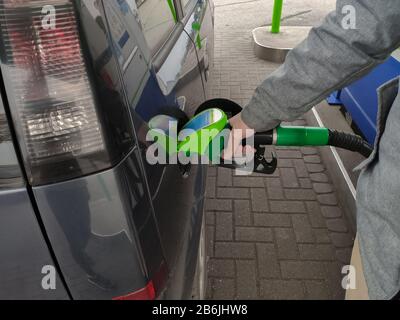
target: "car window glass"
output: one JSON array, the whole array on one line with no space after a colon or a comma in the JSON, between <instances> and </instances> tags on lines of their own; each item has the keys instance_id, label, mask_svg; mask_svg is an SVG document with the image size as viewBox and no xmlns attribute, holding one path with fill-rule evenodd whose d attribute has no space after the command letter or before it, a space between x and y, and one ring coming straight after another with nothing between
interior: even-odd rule
<instances>
[{"instance_id":1,"label":"car window glass","mask_svg":"<svg viewBox=\"0 0 400 320\"><path fill-rule=\"evenodd\" d=\"M191 7L192 7L195 1L193 0L181 0L182 8L185 15L189 12Z\"/></svg>"},{"instance_id":2,"label":"car window glass","mask_svg":"<svg viewBox=\"0 0 400 320\"><path fill-rule=\"evenodd\" d=\"M143 30L143 32L150 50L152 54L156 53L159 48L165 41L175 25L176 17L176 12L172 0L136 0L136 3Z\"/></svg>"},{"instance_id":3,"label":"car window glass","mask_svg":"<svg viewBox=\"0 0 400 320\"><path fill-rule=\"evenodd\" d=\"M107 22L104 18L98 0L87 0L82 3L80 10L80 16L82 23L83 33L88 46L88 61L92 64L94 73L94 81L98 98L98 107L101 112L104 127L107 133L108 150L114 161L119 161L129 153L135 143L129 109L127 103L124 99L123 89L123 85L118 73L118 62L123 65L130 61L129 57L136 45L133 38L133 34L126 23L125 18L129 12L120 0L104 0L104 7L107 11L110 21L110 27L116 29L111 32L111 36L116 45L119 49L116 56L113 53L110 39L108 39L106 30ZM140 81L139 73L134 74Z\"/></svg>"}]
</instances>

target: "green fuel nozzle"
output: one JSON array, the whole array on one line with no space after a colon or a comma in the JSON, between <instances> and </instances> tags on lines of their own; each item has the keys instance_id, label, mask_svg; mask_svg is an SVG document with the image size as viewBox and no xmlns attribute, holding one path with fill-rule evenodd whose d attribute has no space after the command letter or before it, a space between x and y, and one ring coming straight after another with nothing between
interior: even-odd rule
<instances>
[{"instance_id":1,"label":"green fuel nozzle","mask_svg":"<svg viewBox=\"0 0 400 320\"><path fill-rule=\"evenodd\" d=\"M369 157L373 151L373 147L366 142L363 138L359 136L325 128L315 127L286 127L280 126L274 130L274 145L281 146L316 146L314 147L323 146L329 146L336 147L359 153L365 157Z\"/></svg>"},{"instance_id":2,"label":"green fuel nozzle","mask_svg":"<svg viewBox=\"0 0 400 320\"><path fill-rule=\"evenodd\" d=\"M328 145L329 141L329 130L325 128L311 127L290 127L278 126L274 131L274 136L277 138L273 140L273 144L280 146L324 146Z\"/></svg>"},{"instance_id":3,"label":"green fuel nozzle","mask_svg":"<svg viewBox=\"0 0 400 320\"><path fill-rule=\"evenodd\" d=\"M182 153L190 157L196 155L201 157L205 156L214 164L216 163L221 166L231 168L239 168L240 166L233 163L228 163L221 158L222 152L226 148L231 128L229 123L228 116L225 112L217 108L213 108L202 111L186 123L179 131L175 128L171 128L169 124L174 117L167 115L159 115L150 120L149 125L150 129L150 133L161 146L169 155ZM373 149L365 140L356 135L339 132L327 128L313 127L285 126L279 126L273 130L266 132L259 132L254 135L254 140L248 139L254 143L252 146L255 150L255 167L254 172L269 174L273 173L276 169L277 165L277 159L273 153L272 160L268 162L265 158L265 146L270 145L274 145L283 147L322 146L331 146L345 149L362 154L363 156L367 157L372 153ZM247 140L243 140L242 144L246 146Z\"/></svg>"},{"instance_id":4,"label":"green fuel nozzle","mask_svg":"<svg viewBox=\"0 0 400 320\"><path fill-rule=\"evenodd\" d=\"M291 147L314 146L312 147L329 146L336 147L359 153L365 157L369 157L373 151L373 147L366 142L362 137L352 134L345 133L326 128L316 127L283 126L282 126L280 126L270 132L264 133L255 133L255 144L273 145L285 147ZM271 135L272 137L272 143L271 140Z\"/></svg>"}]
</instances>

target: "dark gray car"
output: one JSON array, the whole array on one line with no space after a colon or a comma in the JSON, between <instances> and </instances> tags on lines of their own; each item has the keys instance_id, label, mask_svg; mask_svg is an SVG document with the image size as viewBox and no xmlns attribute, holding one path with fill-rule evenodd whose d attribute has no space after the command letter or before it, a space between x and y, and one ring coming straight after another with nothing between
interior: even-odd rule
<instances>
[{"instance_id":1,"label":"dark gray car","mask_svg":"<svg viewBox=\"0 0 400 320\"><path fill-rule=\"evenodd\" d=\"M147 122L165 108L178 108L191 115L206 98L208 87L208 73L213 60L213 7L208 0L28 0L18 1L0 0L0 46L1 70L0 129L0 299L150 299L161 298L178 299L203 296L205 287L205 264L203 219L206 167L193 166L187 178L177 166L149 165L145 160Z\"/></svg>"}]
</instances>

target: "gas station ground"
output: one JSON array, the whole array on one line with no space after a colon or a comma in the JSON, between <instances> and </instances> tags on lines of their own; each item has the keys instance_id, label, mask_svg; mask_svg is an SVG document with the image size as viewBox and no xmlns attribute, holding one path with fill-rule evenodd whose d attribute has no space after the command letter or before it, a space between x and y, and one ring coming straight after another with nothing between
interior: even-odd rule
<instances>
[{"instance_id":1,"label":"gas station ground","mask_svg":"<svg viewBox=\"0 0 400 320\"><path fill-rule=\"evenodd\" d=\"M208 281L207 296L211 299L343 299L345 293L342 287L342 265L349 265L354 235L348 219L344 213L339 194L342 190L332 182L331 164L324 161L319 148L282 148L276 150L279 160L279 169L271 176L254 175L246 177L236 175L229 169L210 167L207 186L206 215L208 246ZM267 24L271 21L272 1L215 0L215 65L211 75L212 89L211 96L229 98L243 105L247 103L257 85L280 65L257 59L253 51L252 29ZM317 25L328 12L334 8L335 0L309 0L285 3L283 25ZM295 124L306 125L306 119L299 119ZM344 122L343 116L337 111L334 115ZM324 104L321 108L332 108Z\"/></svg>"}]
</instances>

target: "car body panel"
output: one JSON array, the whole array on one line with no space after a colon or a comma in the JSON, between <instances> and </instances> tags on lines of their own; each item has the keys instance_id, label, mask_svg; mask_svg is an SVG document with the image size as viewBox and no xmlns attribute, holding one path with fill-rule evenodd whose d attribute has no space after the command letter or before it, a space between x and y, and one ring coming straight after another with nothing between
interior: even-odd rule
<instances>
[{"instance_id":1,"label":"car body panel","mask_svg":"<svg viewBox=\"0 0 400 320\"><path fill-rule=\"evenodd\" d=\"M146 190L138 161L136 149L119 165L113 169L83 178L43 187L34 188L35 197L47 232L64 276L74 299L110 299L134 292L146 286L148 280L157 273L162 264L163 259L156 226L152 216L150 201ZM99 282L89 280L90 275L99 276Z\"/></svg>"},{"instance_id":2,"label":"car body panel","mask_svg":"<svg viewBox=\"0 0 400 320\"><path fill-rule=\"evenodd\" d=\"M0 299L70 299L59 276L49 248L43 235L29 195L12 141L11 133L8 125L2 97L0 95L0 256L1 260L0 267ZM47 287L48 282L44 280L46 285L43 289L42 282L47 274L46 267L50 267L55 278L55 287Z\"/></svg>"},{"instance_id":3,"label":"car body panel","mask_svg":"<svg viewBox=\"0 0 400 320\"><path fill-rule=\"evenodd\" d=\"M206 95L207 99L210 99L211 95L210 73L213 67L214 57L214 26L213 3L211 0L200 0L195 3L193 11L190 11L184 20L185 26L184 30L190 37L194 41L196 48L199 61L199 66L204 85Z\"/></svg>"},{"instance_id":4,"label":"car body panel","mask_svg":"<svg viewBox=\"0 0 400 320\"><path fill-rule=\"evenodd\" d=\"M12 300L17 299L49 299L54 300L65 299L69 299L68 294L55 268L55 264L50 253L38 223L26 188L22 188L5 191L0 191L0 240L1 238L0 253L1 260L0 267L0 299ZM50 266L55 277L55 289L52 287L42 287L42 280L46 284L47 266Z\"/></svg>"},{"instance_id":5,"label":"car body panel","mask_svg":"<svg viewBox=\"0 0 400 320\"><path fill-rule=\"evenodd\" d=\"M196 266L198 244L203 211L206 176L206 167L200 166L192 166L189 178L184 178L177 165L149 165L144 160L146 173L154 208L158 223L167 263L170 270L170 283L163 297L170 299L189 298ZM205 101L205 96L194 41L183 31L174 44L157 73L152 73L147 85L154 90L152 97L159 97L149 101L148 94L143 94L134 110L142 121L135 124L136 131L141 133L138 137L140 146L147 142L142 140L147 132L146 122L166 107L184 109L187 115L192 115L198 106ZM145 158L145 150L141 150L144 158ZM163 97L158 96L160 89ZM151 90L146 87L145 92Z\"/></svg>"},{"instance_id":6,"label":"car body panel","mask_svg":"<svg viewBox=\"0 0 400 320\"><path fill-rule=\"evenodd\" d=\"M206 99L203 90L203 84L198 65L198 61L196 49L192 39L184 32L182 32L172 48L164 63L158 71L157 76L162 92L167 96L173 93L176 98L182 97L185 103L180 106L186 113L189 116L193 115L196 108Z\"/></svg>"},{"instance_id":7,"label":"car body panel","mask_svg":"<svg viewBox=\"0 0 400 320\"><path fill-rule=\"evenodd\" d=\"M200 104L205 101L205 79L199 66L199 52L194 38L185 30L182 22L178 22L175 29L176 37L164 45L171 47L157 69L144 39L133 1L76 1L76 6L85 56L97 96L99 114L106 114L100 119L115 131L109 139L114 142L124 136L125 141L109 169L67 181L34 187L18 185L18 189L0 191L0 202L2 227L11 226L0 235L10 247L0 245L0 256L12 262L0 265L7 279L6 286L26 282L30 284L9 291L11 297L54 299L111 299L130 294L147 286L151 280L160 298L181 299L190 297L196 265L203 212L207 167L192 166L189 177L183 177L178 165L149 165L146 160L148 121L165 107L179 108L192 115ZM38 290L36 282L44 276L36 270L43 264L56 265L62 274L57 274L57 291L51 292ZM28 266L20 280L10 267L19 264ZM15 231L24 220L24 241L30 243L24 247ZM20 257L14 255L25 250L36 253ZM7 294L1 287L0 296ZM28 272L30 262L35 267Z\"/></svg>"}]
</instances>

